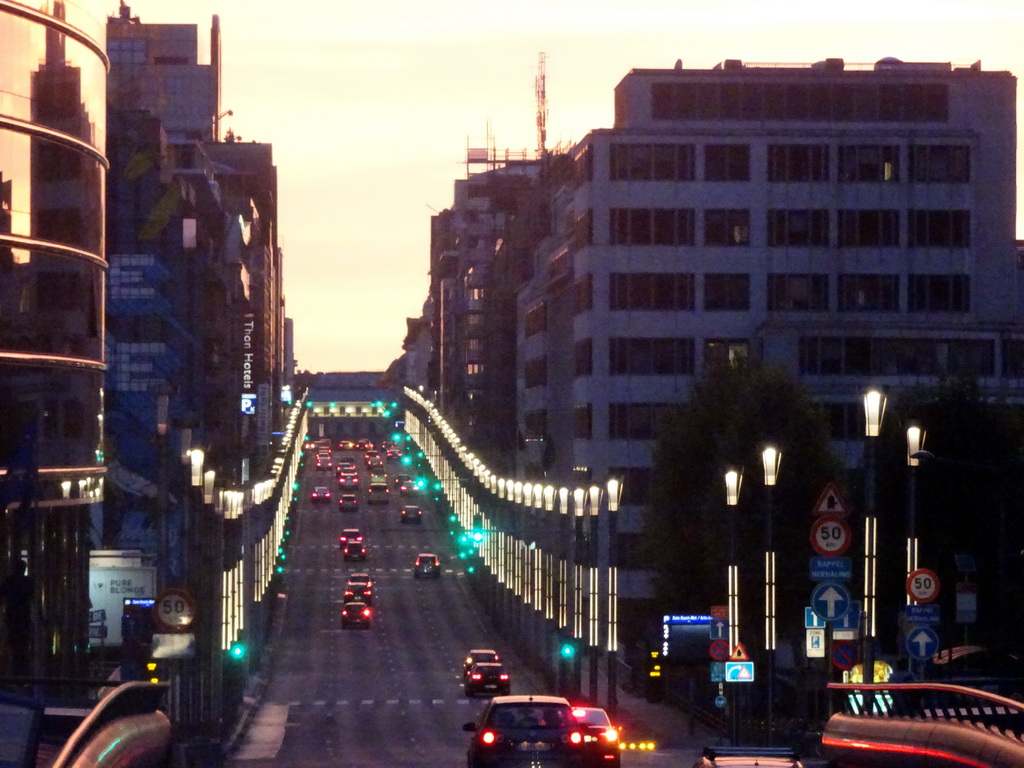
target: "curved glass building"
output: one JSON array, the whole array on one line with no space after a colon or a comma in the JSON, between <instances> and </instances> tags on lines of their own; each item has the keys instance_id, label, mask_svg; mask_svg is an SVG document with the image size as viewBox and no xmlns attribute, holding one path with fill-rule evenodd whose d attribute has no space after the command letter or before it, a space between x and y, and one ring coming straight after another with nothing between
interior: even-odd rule
<instances>
[{"instance_id":1,"label":"curved glass building","mask_svg":"<svg viewBox=\"0 0 1024 768\"><path fill-rule=\"evenodd\" d=\"M0 568L26 556L36 595L29 669L9 667L9 674L61 675L79 673L88 643L88 568L90 510L102 500L103 459L104 283L104 217L106 89L108 62L105 50L106 15L101 2L49 0L29 4L0 0L0 265L0 512Z\"/></svg>"}]
</instances>

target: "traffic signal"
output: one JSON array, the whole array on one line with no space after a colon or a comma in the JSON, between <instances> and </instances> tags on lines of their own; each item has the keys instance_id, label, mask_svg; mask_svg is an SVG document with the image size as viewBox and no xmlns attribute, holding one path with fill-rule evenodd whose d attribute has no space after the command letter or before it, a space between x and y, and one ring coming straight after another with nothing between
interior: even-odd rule
<instances>
[{"instance_id":1,"label":"traffic signal","mask_svg":"<svg viewBox=\"0 0 1024 768\"><path fill-rule=\"evenodd\" d=\"M234 660L239 661L245 658L247 651L247 646L243 643L236 641L229 647L229 657Z\"/></svg>"},{"instance_id":2,"label":"traffic signal","mask_svg":"<svg viewBox=\"0 0 1024 768\"><path fill-rule=\"evenodd\" d=\"M412 462L411 456L407 455L403 455L401 459L402 466L410 466Z\"/></svg>"},{"instance_id":3,"label":"traffic signal","mask_svg":"<svg viewBox=\"0 0 1024 768\"><path fill-rule=\"evenodd\" d=\"M577 640L570 638L562 641L559 647L559 655L562 660L567 661L571 661L575 659L578 650L577 645Z\"/></svg>"},{"instance_id":4,"label":"traffic signal","mask_svg":"<svg viewBox=\"0 0 1024 768\"><path fill-rule=\"evenodd\" d=\"M391 437L393 442L397 443L401 441L402 439L402 435L398 432L394 432Z\"/></svg>"}]
</instances>

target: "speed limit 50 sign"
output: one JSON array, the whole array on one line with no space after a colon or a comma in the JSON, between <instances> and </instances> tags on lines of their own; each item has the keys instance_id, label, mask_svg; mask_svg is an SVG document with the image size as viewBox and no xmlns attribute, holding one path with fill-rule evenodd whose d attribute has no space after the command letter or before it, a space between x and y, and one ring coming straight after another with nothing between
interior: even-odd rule
<instances>
[{"instance_id":1,"label":"speed limit 50 sign","mask_svg":"<svg viewBox=\"0 0 1024 768\"><path fill-rule=\"evenodd\" d=\"M850 546L852 535L849 525L841 518L834 516L823 516L814 521L810 535L810 542L813 549L821 555L840 555Z\"/></svg>"},{"instance_id":2,"label":"speed limit 50 sign","mask_svg":"<svg viewBox=\"0 0 1024 768\"><path fill-rule=\"evenodd\" d=\"M155 621L166 631L176 631L187 629L192 623L196 613L195 601L186 591L176 588L168 588L161 592L154 601L153 609Z\"/></svg>"},{"instance_id":3,"label":"speed limit 50 sign","mask_svg":"<svg viewBox=\"0 0 1024 768\"><path fill-rule=\"evenodd\" d=\"M919 568L908 575L906 583L907 594L918 603L928 603L936 599L939 593L940 583L936 574L929 569Z\"/></svg>"}]
</instances>

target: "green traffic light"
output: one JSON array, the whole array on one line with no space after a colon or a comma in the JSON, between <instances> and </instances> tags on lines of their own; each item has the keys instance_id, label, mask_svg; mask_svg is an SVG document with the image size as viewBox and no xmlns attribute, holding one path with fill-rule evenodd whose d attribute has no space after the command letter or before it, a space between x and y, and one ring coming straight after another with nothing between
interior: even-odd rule
<instances>
[{"instance_id":1,"label":"green traffic light","mask_svg":"<svg viewBox=\"0 0 1024 768\"><path fill-rule=\"evenodd\" d=\"M401 463L405 466L410 466L412 461L410 456L406 455L404 455L403 457L402 455Z\"/></svg>"},{"instance_id":2,"label":"green traffic light","mask_svg":"<svg viewBox=\"0 0 1024 768\"><path fill-rule=\"evenodd\" d=\"M397 442L401 441L402 438L401 433L396 432L392 434L392 440L393 442Z\"/></svg>"},{"instance_id":3,"label":"green traffic light","mask_svg":"<svg viewBox=\"0 0 1024 768\"><path fill-rule=\"evenodd\" d=\"M231 645L229 652L232 659L239 660L244 658L247 650L245 645L239 642L236 642Z\"/></svg>"},{"instance_id":4,"label":"green traffic light","mask_svg":"<svg viewBox=\"0 0 1024 768\"><path fill-rule=\"evenodd\" d=\"M465 568L467 574L471 574L475 573L476 568L472 565L470 565Z\"/></svg>"},{"instance_id":5,"label":"green traffic light","mask_svg":"<svg viewBox=\"0 0 1024 768\"><path fill-rule=\"evenodd\" d=\"M571 659L575 657L576 653L575 645L571 642L564 642L560 647L559 654L564 659Z\"/></svg>"},{"instance_id":6,"label":"green traffic light","mask_svg":"<svg viewBox=\"0 0 1024 768\"><path fill-rule=\"evenodd\" d=\"M484 532L476 530L472 532L472 540L477 543L482 542L484 538Z\"/></svg>"}]
</instances>

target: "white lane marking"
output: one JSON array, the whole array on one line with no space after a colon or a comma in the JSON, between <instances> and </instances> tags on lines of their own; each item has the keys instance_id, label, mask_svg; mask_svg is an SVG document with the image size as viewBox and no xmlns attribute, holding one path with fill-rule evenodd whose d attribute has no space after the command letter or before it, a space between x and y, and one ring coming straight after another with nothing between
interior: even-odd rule
<instances>
[{"instance_id":1,"label":"white lane marking","mask_svg":"<svg viewBox=\"0 0 1024 768\"><path fill-rule=\"evenodd\" d=\"M245 741L235 755L233 759L245 760L274 759L281 747L285 733L285 726L287 722L289 705L266 704L261 706L247 732Z\"/></svg>"}]
</instances>

